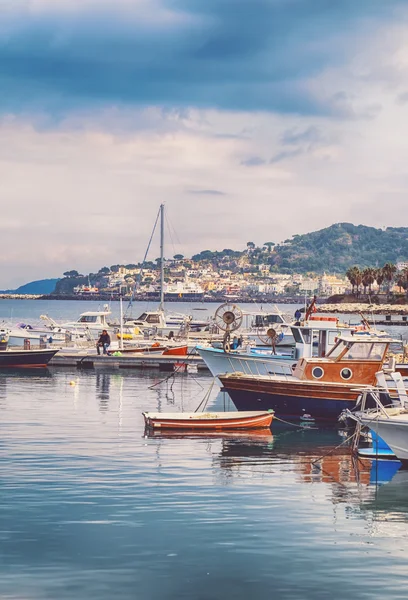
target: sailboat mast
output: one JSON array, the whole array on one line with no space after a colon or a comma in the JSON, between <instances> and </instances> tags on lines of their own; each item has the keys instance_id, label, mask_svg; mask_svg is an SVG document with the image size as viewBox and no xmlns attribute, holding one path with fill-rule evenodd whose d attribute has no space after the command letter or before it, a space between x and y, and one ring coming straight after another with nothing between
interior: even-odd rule
<instances>
[{"instance_id":1,"label":"sailboat mast","mask_svg":"<svg viewBox=\"0 0 408 600\"><path fill-rule=\"evenodd\" d=\"M161 204L160 207L160 301L159 310L164 311L164 204Z\"/></svg>"}]
</instances>

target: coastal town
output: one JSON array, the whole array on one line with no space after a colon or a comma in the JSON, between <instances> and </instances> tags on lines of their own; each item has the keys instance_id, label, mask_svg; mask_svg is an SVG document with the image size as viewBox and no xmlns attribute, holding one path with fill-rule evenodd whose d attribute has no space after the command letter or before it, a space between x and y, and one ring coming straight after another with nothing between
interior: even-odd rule
<instances>
[{"instance_id":1,"label":"coastal town","mask_svg":"<svg viewBox=\"0 0 408 600\"><path fill-rule=\"evenodd\" d=\"M262 263L248 267L248 262L244 260L232 260L226 255L216 266L210 261L197 261L176 256L172 260L164 260L164 293L167 301L218 301L224 299L234 299L245 301L255 298L260 299L297 299L301 297L317 295L322 298L352 294L357 290L363 294L369 293L373 296L385 293L403 297L408 286L407 269L408 263L400 262L395 265L386 264L382 269L372 269L360 270L356 267L349 269L345 275L325 273L319 274L285 273L273 272L269 264ZM114 265L110 268L104 267L96 275L88 276L88 282L72 286L73 297L121 296L144 300L158 298L160 287L160 261L155 265L150 265L146 268L134 265ZM64 274L69 283L78 279L78 274L74 271Z\"/></svg>"}]
</instances>

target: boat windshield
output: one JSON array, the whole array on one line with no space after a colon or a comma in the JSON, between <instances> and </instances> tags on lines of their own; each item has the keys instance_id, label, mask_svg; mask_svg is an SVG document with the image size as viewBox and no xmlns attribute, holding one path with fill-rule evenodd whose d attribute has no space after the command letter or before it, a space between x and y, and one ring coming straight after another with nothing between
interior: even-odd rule
<instances>
[{"instance_id":1,"label":"boat windshield","mask_svg":"<svg viewBox=\"0 0 408 600\"><path fill-rule=\"evenodd\" d=\"M142 314L137 320L137 321L141 321L152 324L160 324L160 316L159 314L151 313L142 313Z\"/></svg>"},{"instance_id":2,"label":"boat windshield","mask_svg":"<svg viewBox=\"0 0 408 600\"><path fill-rule=\"evenodd\" d=\"M96 323L97 321L97 316L95 315L89 316L91 315L85 315L81 316L78 322L83 323Z\"/></svg>"},{"instance_id":3,"label":"boat windshield","mask_svg":"<svg viewBox=\"0 0 408 600\"><path fill-rule=\"evenodd\" d=\"M345 349L345 343L342 341L337 341L337 342L329 352L326 357L333 358L337 358Z\"/></svg>"},{"instance_id":4,"label":"boat windshield","mask_svg":"<svg viewBox=\"0 0 408 600\"><path fill-rule=\"evenodd\" d=\"M355 343L351 345L351 346L341 360L353 360L358 359L362 360L375 361L382 360L384 356L387 347L387 343L381 343L376 342L372 343Z\"/></svg>"},{"instance_id":5,"label":"boat windshield","mask_svg":"<svg viewBox=\"0 0 408 600\"><path fill-rule=\"evenodd\" d=\"M265 315L256 315L255 317L255 321L254 326L257 327L266 327L270 325L270 324L283 323L283 320L281 316L276 314L267 314Z\"/></svg>"}]
</instances>

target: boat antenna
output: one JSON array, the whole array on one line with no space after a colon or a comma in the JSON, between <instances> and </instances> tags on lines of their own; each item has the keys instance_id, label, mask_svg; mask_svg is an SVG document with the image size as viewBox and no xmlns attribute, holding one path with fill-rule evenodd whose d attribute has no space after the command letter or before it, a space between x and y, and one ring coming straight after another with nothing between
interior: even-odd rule
<instances>
[{"instance_id":1,"label":"boat antenna","mask_svg":"<svg viewBox=\"0 0 408 600\"><path fill-rule=\"evenodd\" d=\"M164 204L162 203L159 210L160 216L160 298L159 311L164 311Z\"/></svg>"}]
</instances>

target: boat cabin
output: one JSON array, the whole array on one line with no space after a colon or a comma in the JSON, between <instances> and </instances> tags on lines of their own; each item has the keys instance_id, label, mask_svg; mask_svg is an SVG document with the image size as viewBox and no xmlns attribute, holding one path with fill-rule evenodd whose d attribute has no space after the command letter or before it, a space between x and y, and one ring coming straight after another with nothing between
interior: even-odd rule
<instances>
[{"instance_id":1,"label":"boat cabin","mask_svg":"<svg viewBox=\"0 0 408 600\"><path fill-rule=\"evenodd\" d=\"M164 313L161 311L153 311L149 312L145 311L136 319L132 319L126 320L125 325L131 325L135 327L144 328L161 328L166 327L166 323Z\"/></svg>"},{"instance_id":2,"label":"boat cabin","mask_svg":"<svg viewBox=\"0 0 408 600\"><path fill-rule=\"evenodd\" d=\"M326 356L331 349L335 344L341 330L338 324L338 319L327 321L328 320L317 321L306 321L299 325L291 325L290 328L295 341L294 358L318 356L322 357Z\"/></svg>"},{"instance_id":3,"label":"boat cabin","mask_svg":"<svg viewBox=\"0 0 408 600\"><path fill-rule=\"evenodd\" d=\"M338 337L335 344L325 357L304 357L299 360L293 373L298 379L324 383L350 383L374 385L376 378L376 373L382 369L390 343L395 341L390 338L351 334L347 335L343 334Z\"/></svg>"},{"instance_id":4,"label":"boat cabin","mask_svg":"<svg viewBox=\"0 0 408 600\"><path fill-rule=\"evenodd\" d=\"M107 315L111 314L110 311L106 312L107 311L94 311L96 312L88 311L90 312L85 312L81 314L77 322L80 325L85 327L94 326L99 326L103 328L108 328L107 318L106 320Z\"/></svg>"},{"instance_id":5,"label":"boat cabin","mask_svg":"<svg viewBox=\"0 0 408 600\"><path fill-rule=\"evenodd\" d=\"M253 328L267 328L275 326L273 325L278 325L287 324L284 318L281 314L273 313L261 313L259 314L255 314L252 321L251 326Z\"/></svg>"}]
</instances>

